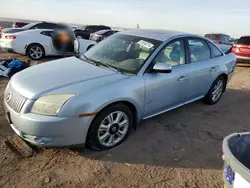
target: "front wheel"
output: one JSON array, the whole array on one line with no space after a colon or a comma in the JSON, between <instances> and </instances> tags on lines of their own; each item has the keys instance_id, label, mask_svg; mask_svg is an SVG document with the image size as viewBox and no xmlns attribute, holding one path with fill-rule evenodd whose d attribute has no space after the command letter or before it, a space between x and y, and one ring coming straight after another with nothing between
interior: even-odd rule
<instances>
[{"instance_id":1,"label":"front wheel","mask_svg":"<svg viewBox=\"0 0 250 188\"><path fill-rule=\"evenodd\" d=\"M221 76L217 78L212 85L209 91L205 97L205 102L208 104L212 105L217 103L220 99L226 86L226 79L225 81L224 77Z\"/></svg>"},{"instance_id":2,"label":"front wheel","mask_svg":"<svg viewBox=\"0 0 250 188\"><path fill-rule=\"evenodd\" d=\"M114 147L118 145L124 141L128 135L131 127L132 127L133 123L133 115L129 107L123 104L116 104L111 106L110 106L105 109L98 114L97 116L93 121L90 127L87 138L87 146L95 150L106 150Z\"/></svg>"}]
</instances>

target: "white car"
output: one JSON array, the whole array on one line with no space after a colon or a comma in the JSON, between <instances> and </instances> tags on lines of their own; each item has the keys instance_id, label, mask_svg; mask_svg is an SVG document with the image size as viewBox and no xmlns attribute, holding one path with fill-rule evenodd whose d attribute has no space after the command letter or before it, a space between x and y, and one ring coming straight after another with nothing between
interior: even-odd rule
<instances>
[{"instance_id":1,"label":"white car","mask_svg":"<svg viewBox=\"0 0 250 188\"><path fill-rule=\"evenodd\" d=\"M14 52L12 53L17 53L29 56L31 59L38 60L44 57L45 56L57 56L66 55L68 54L63 54L57 51L54 47L52 41L52 37L53 30L51 29L36 29L32 30L28 30L20 32L14 33L2 33L0 36L0 47L3 51ZM80 39L76 39L74 42L74 51L70 52L69 53L68 55L77 53L78 52L81 54L85 53L88 49L95 45L96 43L95 41Z\"/></svg>"}]
</instances>

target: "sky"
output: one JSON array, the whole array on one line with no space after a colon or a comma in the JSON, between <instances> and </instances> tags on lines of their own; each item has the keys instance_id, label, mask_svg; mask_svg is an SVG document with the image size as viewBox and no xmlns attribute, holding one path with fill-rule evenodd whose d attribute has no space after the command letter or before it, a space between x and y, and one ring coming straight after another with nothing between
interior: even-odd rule
<instances>
[{"instance_id":1,"label":"sky","mask_svg":"<svg viewBox=\"0 0 250 188\"><path fill-rule=\"evenodd\" d=\"M38 0L0 0L0 17L15 18L41 20L61 22L66 22L80 24L100 24L109 25L115 27L122 27L135 28L138 23L140 28L151 29L163 29L183 31L198 34L204 34L212 32L219 32L228 34L232 36L240 36L250 34L250 0L121 0Z\"/></svg>"}]
</instances>

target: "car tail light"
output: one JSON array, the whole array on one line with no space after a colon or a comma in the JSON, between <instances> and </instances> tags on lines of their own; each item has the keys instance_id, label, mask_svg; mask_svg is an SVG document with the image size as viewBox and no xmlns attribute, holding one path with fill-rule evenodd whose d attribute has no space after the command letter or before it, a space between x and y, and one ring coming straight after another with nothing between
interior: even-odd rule
<instances>
[{"instance_id":1,"label":"car tail light","mask_svg":"<svg viewBox=\"0 0 250 188\"><path fill-rule=\"evenodd\" d=\"M10 39L14 40L16 37L17 36L11 35L7 36L5 36L6 39Z\"/></svg>"},{"instance_id":2,"label":"car tail light","mask_svg":"<svg viewBox=\"0 0 250 188\"><path fill-rule=\"evenodd\" d=\"M231 52L234 53L238 53L240 49L240 45L234 44L233 44Z\"/></svg>"}]
</instances>

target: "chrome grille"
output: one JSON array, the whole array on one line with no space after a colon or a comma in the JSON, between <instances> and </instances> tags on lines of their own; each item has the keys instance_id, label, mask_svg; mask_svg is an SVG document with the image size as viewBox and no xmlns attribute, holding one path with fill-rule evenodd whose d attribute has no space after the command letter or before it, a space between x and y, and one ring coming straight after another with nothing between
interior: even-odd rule
<instances>
[{"instance_id":1,"label":"chrome grille","mask_svg":"<svg viewBox=\"0 0 250 188\"><path fill-rule=\"evenodd\" d=\"M25 97L21 95L12 88L10 86L7 89L6 93L5 91L5 99L4 99L8 105L11 109L18 113L20 113L21 110L23 106L27 99L26 97L25 99Z\"/></svg>"}]
</instances>

